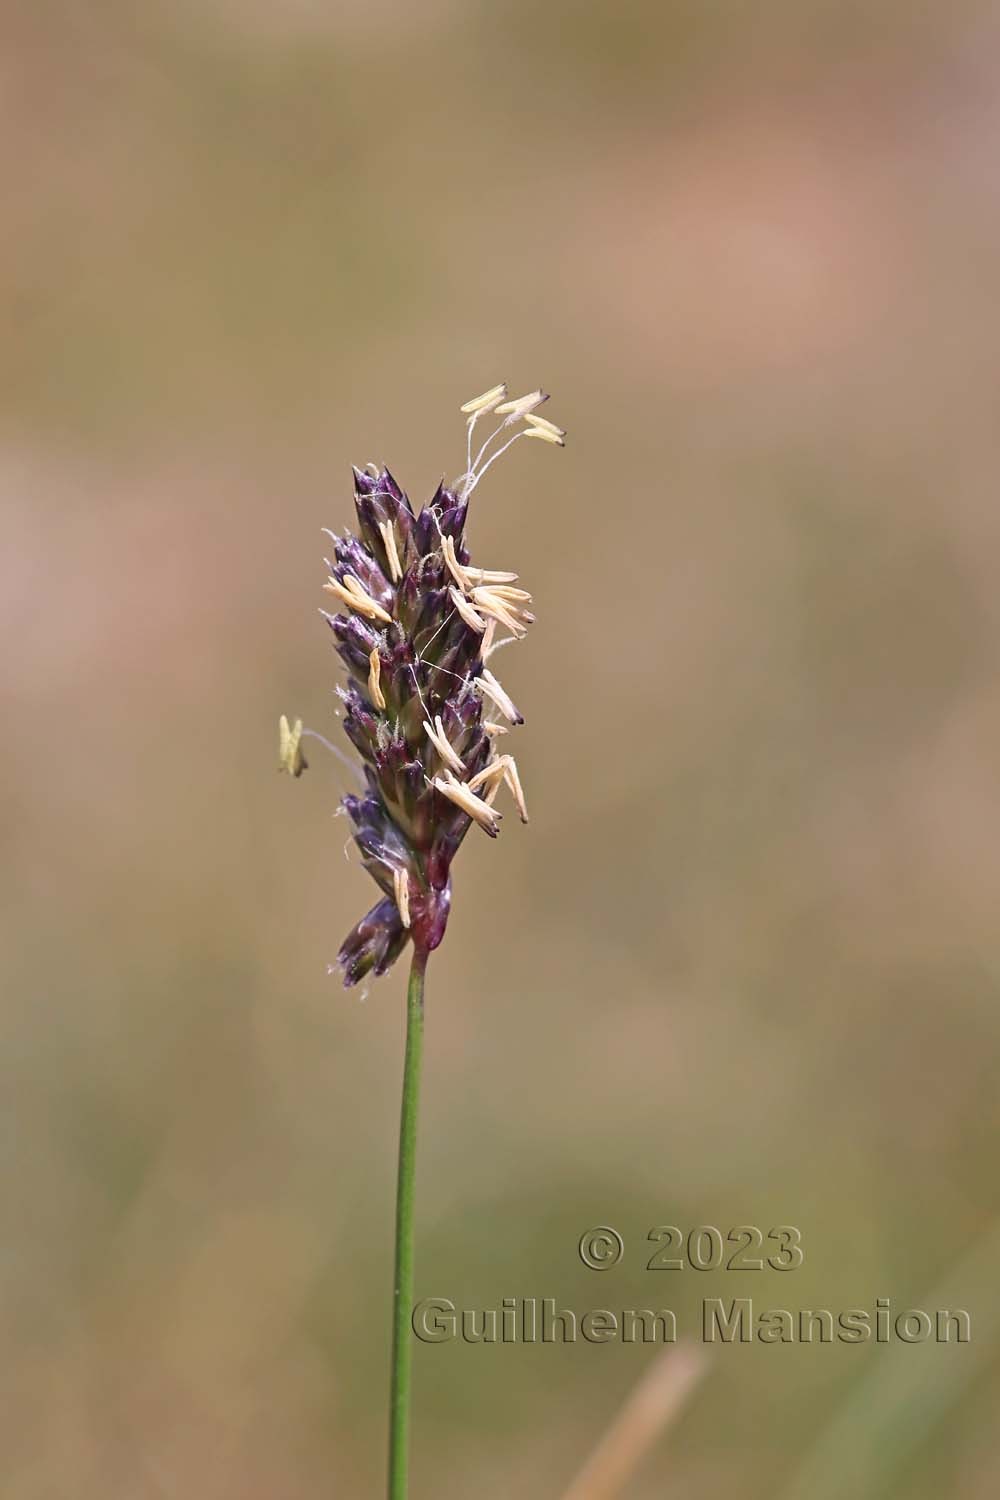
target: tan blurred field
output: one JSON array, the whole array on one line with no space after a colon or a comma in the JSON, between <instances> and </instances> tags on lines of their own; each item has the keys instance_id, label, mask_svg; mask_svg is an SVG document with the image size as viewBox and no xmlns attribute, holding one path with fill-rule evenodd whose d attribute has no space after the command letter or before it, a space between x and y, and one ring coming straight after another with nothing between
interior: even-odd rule
<instances>
[{"instance_id":1,"label":"tan blurred field","mask_svg":"<svg viewBox=\"0 0 1000 1500\"><path fill-rule=\"evenodd\" d=\"M1000 25L986 4L697 3L404 4L14 0L3 9L0 405L4 667L3 1202L2 1492L12 1500L361 1500L383 1489L392 1192L405 981L398 968L361 1003L325 971L373 891L333 819L344 773L316 747L301 783L274 774L280 711L333 735L336 662L319 615L324 527L350 519L349 462L384 459L418 502L463 462L460 402L496 380L548 387L567 451L522 444L477 492L471 539L486 565L519 569L540 619L503 674L528 719L516 746L533 820L462 851L449 937L429 968L426 1094L420 1148L417 1292L477 1308L548 1295L573 1308L671 1305L689 1329L703 1297L745 1296L782 1307L933 1306L940 1286L971 1313L972 1345L721 1347L692 1403L632 1481L627 1500L832 1496L985 1500L999 1488L1000 1306L985 1251L998 1237L1000 631L997 382L1000 371ZM416 1348L414 1500L556 1500L652 1356L644 1347L452 1345ZM807 1260L792 1276L646 1272L652 1225L798 1225ZM621 1230L626 1259L604 1276L582 1267L576 1241L599 1223Z\"/></svg>"}]
</instances>

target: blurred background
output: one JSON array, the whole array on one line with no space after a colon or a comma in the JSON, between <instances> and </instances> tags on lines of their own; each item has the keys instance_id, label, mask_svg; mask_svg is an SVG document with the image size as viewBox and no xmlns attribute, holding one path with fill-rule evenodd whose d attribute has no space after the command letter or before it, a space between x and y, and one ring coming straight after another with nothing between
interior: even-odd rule
<instances>
[{"instance_id":1,"label":"blurred background","mask_svg":"<svg viewBox=\"0 0 1000 1500\"><path fill-rule=\"evenodd\" d=\"M993 1496L1000 1484L992 1247L997 1242L1000 650L997 376L1000 363L1000 24L987 4L693 3L215 0L14 3L2 12L0 475L3 499L3 1145L2 1487L11 1500L374 1497L383 1489L392 1213L405 977L400 967L362 998L325 974L344 934L374 897L333 816L345 774L317 745L300 783L276 775L276 719L283 710L334 736L337 663L320 616L324 527L351 519L350 461L386 460L417 503L463 463L462 401L502 378L516 391L544 382L570 446L515 448L477 492L470 536L480 562L521 572L540 621L501 675L528 718L515 746L533 820L463 849L448 940L431 965L419 1184L418 1294L489 1308L506 1296L552 1296L571 1308L669 1305L692 1331L703 1296L753 1296L759 1306L964 1306L973 1319L970 1347L722 1347L692 1403L631 1484L629 1497ZM651 1357L643 1347L455 1345L416 1348L414 1496L556 1499ZM807 1260L795 1275L645 1271L652 1225L799 1226ZM580 1265L576 1240L595 1223L619 1228L627 1256L604 1276Z\"/></svg>"}]
</instances>

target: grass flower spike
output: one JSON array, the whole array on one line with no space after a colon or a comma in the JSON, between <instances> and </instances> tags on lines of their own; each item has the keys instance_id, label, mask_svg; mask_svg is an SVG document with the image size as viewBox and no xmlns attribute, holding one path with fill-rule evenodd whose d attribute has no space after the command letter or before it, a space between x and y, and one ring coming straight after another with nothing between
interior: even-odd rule
<instances>
[{"instance_id":1,"label":"grass flower spike","mask_svg":"<svg viewBox=\"0 0 1000 1500\"><path fill-rule=\"evenodd\" d=\"M339 692L344 730L361 759L364 791L342 798L364 866L379 888L380 898L347 935L337 956L345 987L386 972L410 943L414 951L409 981L397 1183L388 1468L388 1500L407 1500L411 1361L410 1318L413 1295L415 1150L424 1025L424 982L428 956L444 939L451 903L451 864L472 825L497 838L503 814L494 806L502 790L508 792L523 823L529 818L514 756L496 751L495 741L524 719L487 662L502 645L523 639L535 618L515 572L472 566L465 533L470 498L489 468L520 438L534 437L562 447L564 431L535 413L548 398L541 389L511 400L503 383L462 404L467 430L465 470L449 488L442 483L418 514L386 467L354 471L358 533L329 534L334 548L325 589L338 600L339 613L324 613L349 676ZM310 731L282 716L279 727L279 768L297 778L307 766L299 744ZM499 422L474 452L476 427L493 416Z\"/></svg>"},{"instance_id":2,"label":"grass flower spike","mask_svg":"<svg viewBox=\"0 0 1000 1500\"><path fill-rule=\"evenodd\" d=\"M532 621L531 598L514 572L472 566L465 536L470 498L489 466L519 438L541 435L562 444L563 431L534 412L547 398L540 389L513 400L501 384L460 408L467 419L466 468L450 488L442 484L418 514L387 468L354 470L357 533L330 534L334 548L325 589L337 600L339 613L325 614L349 677L341 688L343 728L362 761L364 791L342 799L363 864L381 892L380 899L348 933L337 958L345 985L352 986L369 974L383 975L409 943L427 955L444 937L451 903L451 866L460 844L474 823L496 838L502 814L492 804L505 787L524 818L524 800L513 756L496 754L493 741L503 727L490 721L497 713L511 725L524 721L486 661L503 642L523 639ZM298 738L283 719L281 765L299 775ZM479 424L495 415L495 429L473 455L473 437Z\"/></svg>"}]
</instances>

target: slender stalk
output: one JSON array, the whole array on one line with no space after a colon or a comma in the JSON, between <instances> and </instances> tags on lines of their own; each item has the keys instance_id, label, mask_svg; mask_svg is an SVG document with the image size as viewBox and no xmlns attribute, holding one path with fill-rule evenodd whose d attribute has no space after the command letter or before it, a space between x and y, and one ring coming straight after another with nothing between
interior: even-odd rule
<instances>
[{"instance_id":1,"label":"slender stalk","mask_svg":"<svg viewBox=\"0 0 1000 1500\"><path fill-rule=\"evenodd\" d=\"M660 1435L678 1416L707 1369L707 1361L702 1351L695 1346L686 1344L665 1350L652 1364L628 1396L624 1405L565 1494L562 1500L614 1500L625 1493L625 1486L642 1459Z\"/></svg>"},{"instance_id":2,"label":"slender stalk","mask_svg":"<svg viewBox=\"0 0 1000 1500\"><path fill-rule=\"evenodd\" d=\"M417 1123L422 1057L424 1009L424 979L428 954L415 949L408 983L406 1038L399 1141L395 1234L395 1261L388 1478L388 1500L406 1500L408 1489L408 1461L412 1349L410 1323L413 1298L414 1254L414 1197Z\"/></svg>"}]
</instances>

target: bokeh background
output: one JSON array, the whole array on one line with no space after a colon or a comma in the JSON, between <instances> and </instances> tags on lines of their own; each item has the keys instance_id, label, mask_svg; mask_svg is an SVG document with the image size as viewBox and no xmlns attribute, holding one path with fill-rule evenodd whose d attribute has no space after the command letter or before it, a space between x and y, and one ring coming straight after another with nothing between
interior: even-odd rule
<instances>
[{"instance_id":1,"label":"bokeh background","mask_svg":"<svg viewBox=\"0 0 1000 1500\"><path fill-rule=\"evenodd\" d=\"M426 1091L420 1148L418 1291L472 1307L549 1294L572 1308L670 1305L693 1331L701 1297L752 1295L761 1306L964 1305L974 1321L968 1348L725 1347L688 1409L632 1481L629 1497L994 1496L1000 1483L996 1330L1000 642L997 380L1000 361L1000 25L988 4L689 3L181 0L15 3L3 7L0 406L3 652L3 1340L0 1465L10 1500L301 1500L382 1492L391 1216L405 976L346 995L325 968L372 893L333 817L344 773L318 746L300 783L275 774L279 711L333 734L336 663L320 616L324 526L350 517L349 462L384 458L418 501L462 462L460 402L496 380L547 385L570 446L516 448L477 493L471 539L486 565L517 568L536 596L539 622L502 674L528 717L516 746L533 824L466 843L448 940L430 968ZM418 1347L414 1496L557 1498L651 1356L641 1346L485 1347ZM645 1272L654 1224L800 1226L807 1262L794 1276ZM576 1259L579 1234L605 1222L625 1236L625 1262L602 1277Z\"/></svg>"}]
</instances>

